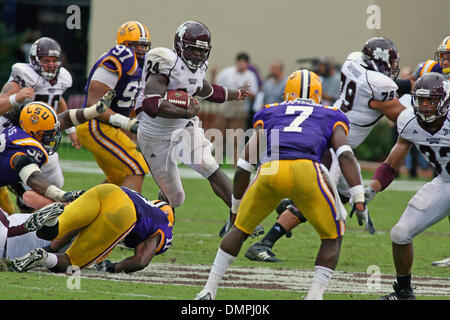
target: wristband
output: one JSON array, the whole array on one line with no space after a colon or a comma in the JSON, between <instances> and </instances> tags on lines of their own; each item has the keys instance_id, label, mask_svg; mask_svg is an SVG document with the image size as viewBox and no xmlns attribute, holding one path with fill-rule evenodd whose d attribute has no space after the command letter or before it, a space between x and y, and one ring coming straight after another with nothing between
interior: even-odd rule
<instances>
[{"instance_id":1,"label":"wristband","mask_svg":"<svg viewBox=\"0 0 450 320\"><path fill-rule=\"evenodd\" d=\"M336 156L338 159L340 155L344 152L348 151L352 153L353 155L353 151L352 148L348 145L341 145L336 151Z\"/></svg>"},{"instance_id":2,"label":"wristband","mask_svg":"<svg viewBox=\"0 0 450 320\"><path fill-rule=\"evenodd\" d=\"M357 185L355 186L350 188L349 191L354 203L359 202L365 202L364 189L365 188L361 185Z\"/></svg>"},{"instance_id":3,"label":"wristband","mask_svg":"<svg viewBox=\"0 0 450 320\"><path fill-rule=\"evenodd\" d=\"M127 125L130 120L129 118L118 113L114 113L116 114L111 115L109 119L109 121L113 126L118 127L125 129L127 128Z\"/></svg>"},{"instance_id":4,"label":"wristband","mask_svg":"<svg viewBox=\"0 0 450 320\"><path fill-rule=\"evenodd\" d=\"M239 167L244 170L250 172L251 172L256 168L253 165L241 158L239 158L237 162L236 166Z\"/></svg>"},{"instance_id":5,"label":"wristband","mask_svg":"<svg viewBox=\"0 0 450 320\"><path fill-rule=\"evenodd\" d=\"M77 110L73 109L71 109L70 111L69 109L69 113L70 119L71 121L74 126L77 126L82 123L78 120L76 113L77 113Z\"/></svg>"},{"instance_id":6,"label":"wristband","mask_svg":"<svg viewBox=\"0 0 450 320\"><path fill-rule=\"evenodd\" d=\"M237 213L238 209L242 199L236 199L233 194L232 196L231 203L232 201L231 212L233 213Z\"/></svg>"},{"instance_id":7,"label":"wristband","mask_svg":"<svg viewBox=\"0 0 450 320\"><path fill-rule=\"evenodd\" d=\"M16 99L16 94L13 94L9 96L9 100L10 104L14 107L16 107L20 105L21 104L17 102Z\"/></svg>"},{"instance_id":8,"label":"wristband","mask_svg":"<svg viewBox=\"0 0 450 320\"><path fill-rule=\"evenodd\" d=\"M107 263L106 270L107 272L111 273L115 273L115 265L118 263L109 263L108 265Z\"/></svg>"},{"instance_id":9,"label":"wristband","mask_svg":"<svg viewBox=\"0 0 450 320\"><path fill-rule=\"evenodd\" d=\"M71 134L75 132L76 132L76 131L75 127L71 126L73 127L70 127L65 130L66 134L70 135Z\"/></svg>"},{"instance_id":10,"label":"wristband","mask_svg":"<svg viewBox=\"0 0 450 320\"><path fill-rule=\"evenodd\" d=\"M45 197L49 198L56 201L61 202L64 194L65 194L65 192L54 185L50 185L45 192Z\"/></svg>"}]
</instances>

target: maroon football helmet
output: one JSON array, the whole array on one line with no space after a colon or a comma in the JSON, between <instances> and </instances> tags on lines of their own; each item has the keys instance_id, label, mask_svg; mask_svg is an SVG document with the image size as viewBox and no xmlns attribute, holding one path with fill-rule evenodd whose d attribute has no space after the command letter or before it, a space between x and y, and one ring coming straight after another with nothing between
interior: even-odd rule
<instances>
[{"instance_id":1,"label":"maroon football helmet","mask_svg":"<svg viewBox=\"0 0 450 320\"><path fill-rule=\"evenodd\" d=\"M51 38L47 37L42 37L34 42L31 47L30 53L29 55L31 64L37 73L45 79L49 81L56 79L58 75L61 66L62 56L61 48L58 42ZM42 61L41 59L47 57L56 57L56 59L52 59L52 62Z\"/></svg>"},{"instance_id":2,"label":"maroon football helmet","mask_svg":"<svg viewBox=\"0 0 450 320\"><path fill-rule=\"evenodd\" d=\"M187 21L180 25L177 30L174 39L174 48L179 56L187 65L191 70L196 70L206 62L209 56L211 48L210 41L211 43L211 37L209 29L202 23L194 21Z\"/></svg>"},{"instance_id":3,"label":"maroon football helmet","mask_svg":"<svg viewBox=\"0 0 450 320\"><path fill-rule=\"evenodd\" d=\"M440 73L432 72L425 74L416 81L413 90L412 98L415 115L420 117L424 122L431 122L446 115L450 104L450 81L447 80L445 76Z\"/></svg>"},{"instance_id":4,"label":"maroon football helmet","mask_svg":"<svg viewBox=\"0 0 450 320\"><path fill-rule=\"evenodd\" d=\"M363 57L364 62L368 65L369 69L380 72L384 74L394 80L396 79L400 71L399 64L400 57L397 49L393 42L388 39L381 37L375 37L368 40L362 49Z\"/></svg>"}]
</instances>

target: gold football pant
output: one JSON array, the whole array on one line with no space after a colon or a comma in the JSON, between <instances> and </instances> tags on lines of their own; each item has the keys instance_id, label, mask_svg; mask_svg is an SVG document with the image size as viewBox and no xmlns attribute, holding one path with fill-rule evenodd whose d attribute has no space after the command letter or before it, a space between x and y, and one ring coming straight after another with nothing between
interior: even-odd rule
<instances>
[{"instance_id":1,"label":"gold football pant","mask_svg":"<svg viewBox=\"0 0 450 320\"><path fill-rule=\"evenodd\" d=\"M4 186L0 187L0 208L7 212L9 214L13 214L15 210L15 206L8 189L7 186Z\"/></svg>"},{"instance_id":2,"label":"gold football pant","mask_svg":"<svg viewBox=\"0 0 450 320\"><path fill-rule=\"evenodd\" d=\"M96 120L91 120L76 127L78 137L81 144L93 154L98 164L105 174L109 182L120 185L126 176L133 175L145 175L149 173L149 169L143 155L138 151L135 143L120 129Z\"/></svg>"},{"instance_id":3,"label":"gold football pant","mask_svg":"<svg viewBox=\"0 0 450 320\"><path fill-rule=\"evenodd\" d=\"M261 164L256 176L247 189L239 207L235 223L236 227L247 234L251 234L257 225L261 223L276 207L282 198L291 198L317 232L321 239L334 239L345 234L345 221L336 221L336 209L333 195L327 186L321 173L319 163L303 159L297 160L279 160Z\"/></svg>"},{"instance_id":4,"label":"gold football pant","mask_svg":"<svg viewBox=\"0 0 450 320\"><path fill-rule=\"evenodd\" d=\"M100 261L107 256L116 245L120 241L134 228L136 221L136 213L134 205L131 199L118 186L111 184L104 184L93 187L77 199L65 207L64 211L59 217L58 235L55 239L59 238L71 231L81 229L74 241L66 252L70 259L72 265L76 265L81 268L85 267L96 261Z\"/></svg>"}]
</instances>

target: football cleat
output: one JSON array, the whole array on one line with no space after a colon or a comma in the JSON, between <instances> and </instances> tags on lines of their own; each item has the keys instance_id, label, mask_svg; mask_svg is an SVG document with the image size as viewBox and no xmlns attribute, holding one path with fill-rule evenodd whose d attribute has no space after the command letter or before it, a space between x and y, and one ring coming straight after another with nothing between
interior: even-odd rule
<instances>
[{"instance_id":1,"label":"football cleat","mask_svg":"<svg viewBox=\"0 0 450 320\"><path fill-rule=\"evenodd\" d=\"M229 231L234 224L234 223L231 222L229 218L225 224L221 229L219 233L219 237L223 238ZM253 238L257 237L265 233L264 228L262 225L258 225L250 235Z\"/></svg>"},{"instance_id":2,"label":"football cleat","mask_svg":"<svg viewBox=\"0 0 450 320\"><path fill-rule=\"evenodd\" d=\"M249 247L245 254L245 257L251 260L257 261L268 262L282 262L282 260L275 258L275 254L272 251L270 247L263 244L259 242L258 242Z\"/></svg>"},{"instance_id":3,"label":"football cleat","mask_svg":"<svg viewBox=\"0 0 450 320\"><path fill-rule=\"evenodd\" d=\"M47 257L47 252L43 249L41 247L30 252L26 255L20 258L18 258L11 260L10 265L10 270L17 272L24 272L35 267L40 266Z\"/></svg>"},{"instance_id":4,"label":"football cleat","mask_svg":"<svg viewBox=\"0 0 450 320\"><path fill-rule=\"evenodd\" d=\"M432 266L445 267L450 267L450 257L447 258L442 260L432 262L431 264Z\"/></svg>"},{"instance_id":5,"label":"football cleat","mask_svg":"<svg viewBox=\"0 0 450 320\"><path fill-rule=\"evenodd\" d=\"M214 300L215 296L216 295L206 289L204 289L199 293L198 293L194 300Z\"/></svg>"},{"instance_id":6,"label":"football cleat","mask_svg":"<svg viewBox=\"0 0 450 320\"><path fill-rule=\"evenodd\" d=\"M394 291L394 292L390 294L381 297L377 300L416 300L416 298L413 291L413 288L411 287L407 289L400 289L399 285L398 285L395 281L393 285Z\"/></svg>"},{"instance_id":7,"label":"football cleat","mask_svg":"<svg viewBox=\"0 0 450 320\"><path fill-rule=\"evenodd\" d=\"M63 213L64 209L64 204L59 202L55 202L44 207L34 212L25 222L24 226L25 230L29 232L39 230L44 226L46 222L57 217Z\"/></svg>"}]
</instances>

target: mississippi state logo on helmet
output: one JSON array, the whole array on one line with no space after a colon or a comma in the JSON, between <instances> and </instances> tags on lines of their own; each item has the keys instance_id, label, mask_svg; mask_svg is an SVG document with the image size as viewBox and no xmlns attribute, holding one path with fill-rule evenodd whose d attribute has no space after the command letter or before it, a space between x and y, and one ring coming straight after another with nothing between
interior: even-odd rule
<instances>
[{"instance_id":1,"label":"mississippi state logo on helmet","mask_svg":"<svg viewBox=\"0 0 450 320\"><path fill-rule=\"evenodd\" d=\"M180 25L177 30L174 39L174 48L179 56L186 64L190 69L195 70L204 64L207 60L209 56L211 48L211 37L209 29L202 23L194 21L187 21Z\"/></svg>"},{"instance_id":2,"label":"mississippi state logo on helmet","mask_svg":"<svg viewBox=\"0 0 450 320\"><path fill-rule=\"evenodd\" d=\"M48 81L55 81L60 69L62 60L62 55L61 48L58 42L51 38L47 37L42 37L34 42L31 47L29 55L30 61L33 68L38 74Z\"/></svg>"},{"instance_id":3,"label":"mississippi state logo on helmet","mask_svg":"<svg viewBox=\"0 0 450 320\"><path fill-rule=\"evenodd\" d=\"M362 50L363 56L363 60L367 65L369 69L380 72L384 74L394 80L396 79L399 73L399 59L400 59L398 51L396 47L392 41L388 39L381 37L375 37L368 40L364 46Z\"/></svg>"},{"instance_id":4,"label":"mississippi state logo on helmet","mask_svg":"<svg viewBox=\"0 0 450 320\"><path fill-rule=\"evenodd\" d=\"M25 106L20 113L19 120L19 124L22 129L38 141L39 141L49 155L54 153L57 149L60 143L61 138L60 123L58 120L56 113L52 107L45 103L41 102L32 102L25 105Z\"/></svg>"},{"instance_id":5,"label":"mississippi state logo on helmet","mask_svg":"<svg viewBox=\"0 0 450 320\"><path fill-rule=\"evenodd\" d=\"M416 115L426 122L431 122L446 115L450 104L450 82L442 74L434 72L430 72L419 78L415 83L413 90L412 99L414 111Z\"/></svg>"},{"instance_id":6,"label":"mississippi state logo on helmet","mask_svg":"<svg viewBox=\"0 0 450 320\"><path fill-rule=\"evenodd\" d=\"M284 97L284 101L290 101L298 99L306 99L313 100L316 104L320 104L322 100L322 84L320 78L314 72L304 69L302 70L298 70L294 72L289 76L285 86Z\"/></svg>"},{"instance_id":7,"label":"mississippi state logo on helmet","mask_svg":"<svg viewBox=\"0 0 450 320\"><path fill-rule=\"evenodd\" d=\"M435 60L438 61L442 69L442 72L446 75L450 75L450 36L447 36L441 43L437 49L435 53Z\"/></svg>"},{"instance_id":8,"label":"mississippi state logo on helmet","mask_svg":"<svg viewBox=\"0 0 450 320\"><path fill-rule=\"evenodd\" d=\"M175 221L175 215L174 210L167 202L160 200L153 200L152 203L161 210L166 213L168 219L171 224L173 225Z\"/></svg>"},{"instance_id":9,"label":"mississippi state logo on helmet","mask_svg":"<svg viewBox=\"0 0 450 320\"><path fill-rule=\"evenodd\" d=\"M118 45L124 45L130 48L134 51L139 62L143 62L144 57L146 53L150 50L151 46L150 36L148 28L144 25L137 21L128 21L121 25L117 32L116 40Z\"/></svg>"}]
</instances>

